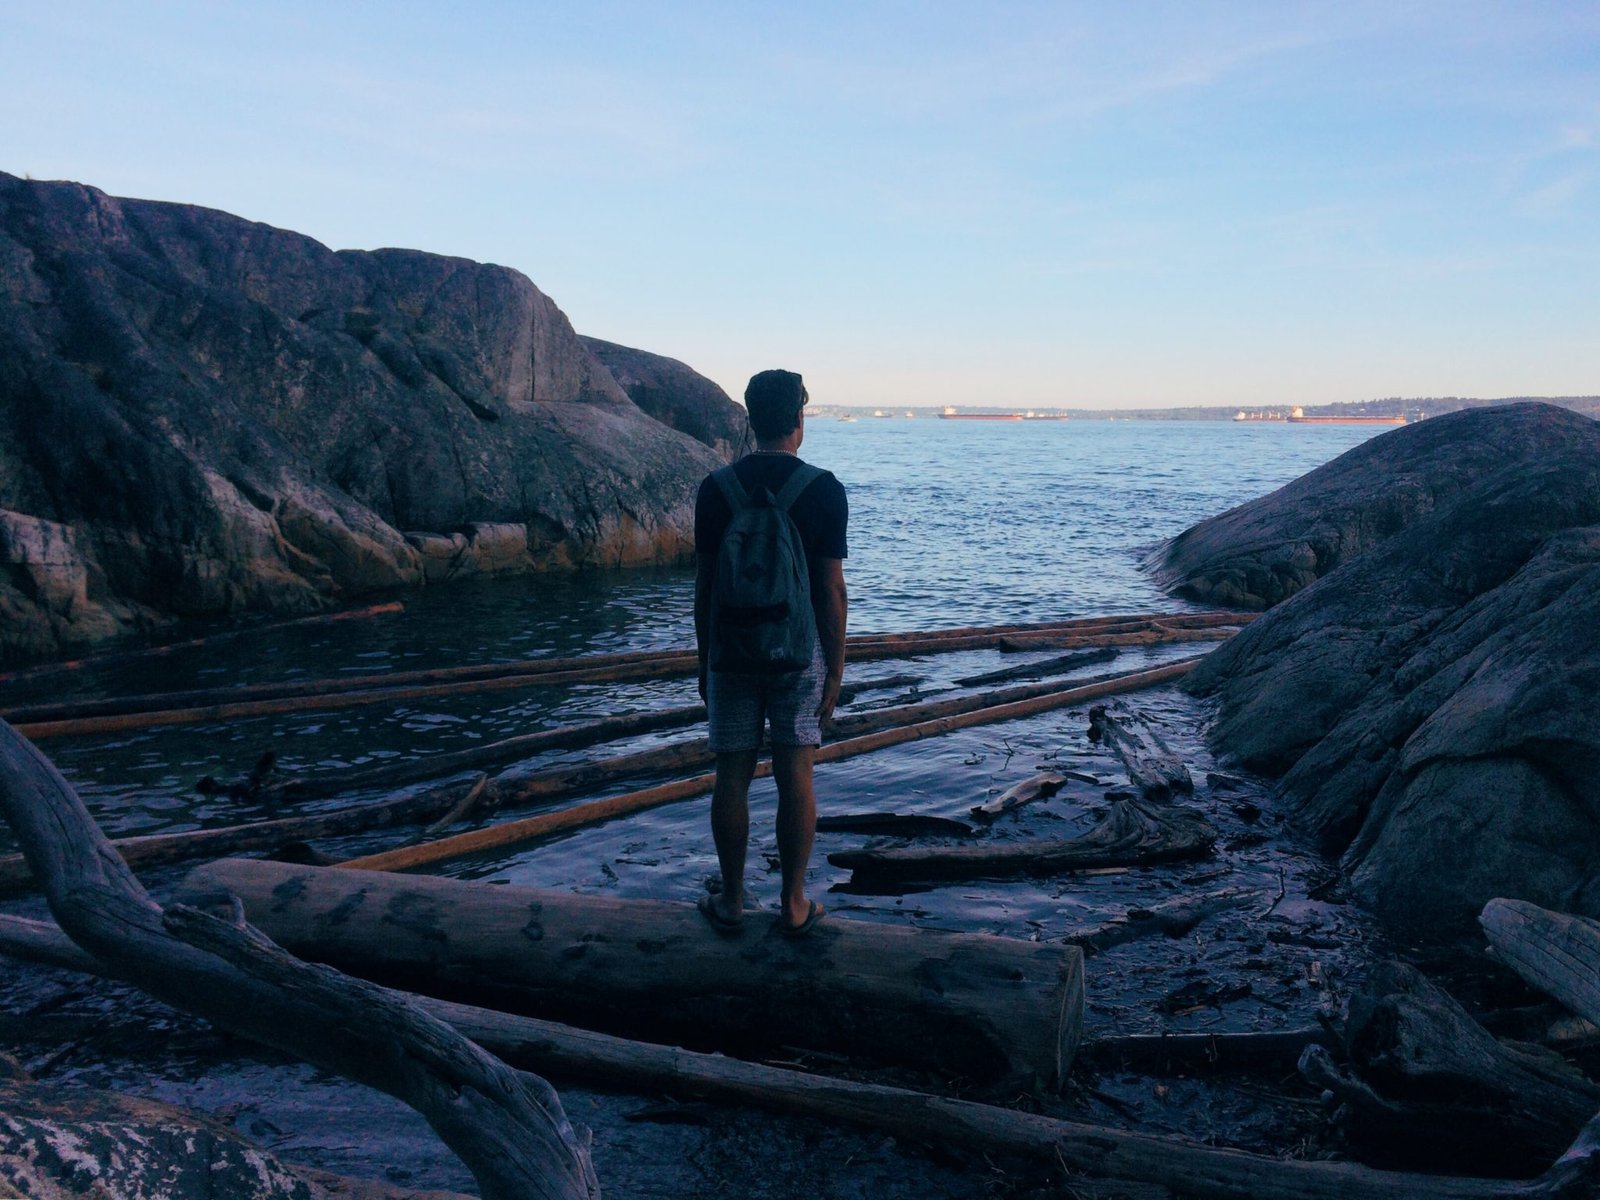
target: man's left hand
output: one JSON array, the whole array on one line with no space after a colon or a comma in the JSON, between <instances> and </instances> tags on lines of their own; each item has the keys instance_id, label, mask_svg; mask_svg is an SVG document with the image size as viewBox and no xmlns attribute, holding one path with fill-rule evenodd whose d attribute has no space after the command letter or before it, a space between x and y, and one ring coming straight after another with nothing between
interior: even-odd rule
<instances>
[{"instance_id":1,"label":"man's left hand","mask_svg":"<svg viewBox=\"0 0 1600 1200\"><path fill-rule=\"evenodd\" d=\"M830 677L825 679L821 700L817 709L819 720L824 724L828 723L831 719L840 695L843 679Z\"/></svg>"}]
</instances>

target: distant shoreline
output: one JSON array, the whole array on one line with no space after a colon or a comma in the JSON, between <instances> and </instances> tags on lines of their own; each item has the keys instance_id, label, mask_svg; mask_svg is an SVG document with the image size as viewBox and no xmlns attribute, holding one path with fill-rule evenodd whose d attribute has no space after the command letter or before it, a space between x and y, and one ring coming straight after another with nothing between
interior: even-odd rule
<instances>
[{"instance_id":1,"label":"distant shoreline","mask_svg":"<svg viewBox=\"0 0 1600 1200\"><path fill-rule=\"evenodd\" d=\"M1019 405L1012 403L972 403L953 406L961 414L1005 413L1025 409L1036 416L1071 420L1234 421L1242 411L1247 416L1240 424L1289 424L1289 413L1298 408L1311 418L1389 418L1405 416L1410 422L1461 410L1533 401L1547 403L1600 419L1600 395L1561 397L1522 396L1487 399L1458 397L1396 398L1315 405L1274 404L1270 405L1188 406L1165 408L1090 409L1066 406ZM807 414L814 419L894 420L939 418L946 405L879 406L811 404Z\"/></svg>"}]
</instances>

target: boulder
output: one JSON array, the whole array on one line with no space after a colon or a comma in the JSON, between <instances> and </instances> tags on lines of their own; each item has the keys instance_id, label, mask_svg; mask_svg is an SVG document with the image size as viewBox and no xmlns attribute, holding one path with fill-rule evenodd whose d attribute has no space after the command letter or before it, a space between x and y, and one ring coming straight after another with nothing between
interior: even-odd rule
<instances>
[{"instance_id":1,"label":"boulder","mask_svg":"<svg viewBox=\"0 0 1600 1200\"><path fill-rule=\"evenodd\" d=\"M734 459L753 447L744 408L733 402L718 385L677 360L586 336L581 340L608 370L636 405L651 416L709 446L725 459Z\"/></svg>"},{"instance_id":2,"label":"boulder","mask_svg":"<svg viewBox=\"0 0 1600 1200\"><path fill-rule=\"evenodd\" d=\"M453 1193L420 1192L375 1181L355 1180L287 1163L247 1141L219 1120L160 1102L86 1087L33 1081L9 1062L0 1064L0 1195L59 1200L313 1200L467 1200Z\"/></svg>"},{"instance_id":3,"label":"boulder","mask_svg":"<svg viewBox=\"0 0 1600 1200\"><path fill-rule=\"evenodd\" d=\"M1454 413L1376 439L1312 474L1350 481L1347 493L1319 488L1345 528L1375 528L1399 510L1383 493L1385 472L1404 473L1397 488L1429 500L1395 530L1283 601L1208 658L1189 678L1189 688L1218 701L1211 739L1221 752L1254 769L1280 774L1279 799L1295 820L1341 858L1355 893L1396 926L1473 936L1475 916L1490 897L1503 896L1600 917L1600 730L1589 712L1600 685L1600 423L1544 404ZM1255 503L1251 521L1231 523L1255 546L1309 544L1326 523L1305 502L1305 478ZM1215 544L1214 564L1239 561L1244 549L1199 526L1183 538ZM1420 470L1420 462L1436 463L1438 480ZM1363 519L1362 496L1379 516ZM1190 574L1204 575L1209 563L1195 561Z\"/></svg>"},{"instance_id":4,"label":"boulder","mask_svg":"<svg viewBox=\"0 0 1600 1200\"><path fill-rule=\"evenodd\" d=\"M187 616L219 616L250 609L289 613L320 609L365 592L484 571L679 561L690 551L695 487L724 457L638 408L548 297L511 269L407 250L333 251L309 238L194 206L117 199L82 185L0 177L0 660L47 654ZM659 407L687 426L701 397L725 420L731 401L694 389L677 398L658 376ZM462 536L474 569L441 572L420 547Z\"/></svg>"},{"instance_id":5,"label":"boulder","mask_svg":"<svg viewBox=\"0 0 1600 1200\"><path fill-rule=\"evenodd\" d=\"M1272 493L1201 522L1159 547L1150 564L1159 580L1170 592L1219 607L1264 609L1284 599L1441 507L1449 505L1487 475L1564 448L1587 419L1567 410L1540 403L1523 403L1491 409L1478 409L1426 420L1372 439ZM1472 441L1469 431L1491 427L1497 440Z\"/></svg>"}]
</instances>

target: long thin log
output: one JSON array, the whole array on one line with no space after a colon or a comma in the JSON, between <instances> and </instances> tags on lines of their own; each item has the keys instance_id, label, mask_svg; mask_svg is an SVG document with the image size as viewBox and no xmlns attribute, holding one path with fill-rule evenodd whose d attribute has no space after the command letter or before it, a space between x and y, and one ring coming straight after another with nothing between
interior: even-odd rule
<instances>
[{"instance_id":1,"label":"long thin log","mask_svg":"<svg viewBox=\"0 0 1600 1200\"><path fill-rule=\"evenodd\" d=\"M1107 634L1048 633L1007 635L999 639L999 649L1005 652L1020 652L1051 649L1072 649L1082 647L1147 645L1193 641L1220 641L1231 637L1235 631L1230 628L1188 627L1168 628L1153 625L1147 629Z\"/></svg>"},{"instance_id":2,"label":"long thin log","mask_svg":"<svg viewBox=\"0 0 1600 1200\"><path fill-rule=\"evenodd\" d=\"M455 790L432 789L362 806L216 829L118 839L111 843L134 866L151 866L250 851L270 851L292 843L438 819L460 798ZM707 766L714 760L706 739L700 738L607 759L492 781L484 802L502 808L575 796L626 778ZM1048 682L840 716L831 731L863 735L884 729L1055 694L1056 685ZM590 809L599 820L698 795L709 789L706 775L595 803ZM512 740L522 747L549 748L566 739L581 742L600 727L617 719L538 732ZM0 897L31 887L32 877L22 854L0 856ZM574 828L564 812L532 820L549 822L548 833ZM385 865L394 851L357 860L376 869L401 869ZM477 764L471 751L449 762L459 769ZM491 836L510 827L501 825L458 837ZM1082 685L1094 686L1147 674L1140 672ZM763 763L759 773L764 777L770 769ZM443 755L424 760L438 764ZM375 786L370 775L364 785Z\"/></svg>"},{"instance_id":3,"label":"long thin log","mask_svg":"<svg viewBox=\"0 0 1600 1200\"><path fill-rule=\"evenodd\" d=\"M1600 923L1585 917L1555 912L1526 901L1498 898L1488 901L1478 918L1494 954L1526 981L1590 1022L1600 1024L1600 978L1595 965L1600 962Z\"/></svg>"},{"instance_id":4,"label":"long thin log","mask_svg":"<svg viewBox=\"0 0 1600 1200\"><path fill-rule=\"evenodd\" d=\"M956 681L961 687L975 687L1016 680L1064 674L1088 665L1093 665L1115 659L1120 652L1116 647L1104 647L1099 649L1070 654L961 678Z\"/></svg>"},{"instance_id":5,"label":"long thin log","mask_svg":"<svg viewBox=\"0 0 1600 1200\"><path fill-rule=\"evenodd\" d=\"M118 667L204 647L210 647L259 634L301 627L318 626L399 613L406 607L402 601L391 601L357 608L238 628L177 642L128 650L107 652L80 659L66 660L0 673L0 685L24 683L78 671Z\"/></svg>"},{"instance_id":6,"label":"long thin log","mask_svg":"<svg viewBox=\"0 0 1600 1200\"><path fill-rule=\"evenodd\" d=\"M1206 1200L1575 1200L1592 1197L1600 1175L1600 1118L1587 1127L1562 1158L1537 1179L1526 1181L1429 1176L1371 1169L1356 1164L1275 1158L1185 1141L1174 1137L1122 1131L892 1087L823 1077L789 1069L636 1041L450 1002L414 997L415 1003L510 1063L532 1066L563 1079L633 1090L654 1089L667 1094L851 1124L921 1144L958 1145L1057 1166L1073 1177L1143 1183ZM0 951L61 967L105 971L98 963L73 961L58 930L53 934L62 957L47 958L49 935L31 936L20 953L10 933L18 919L0 917ZM1211 1049L1193 1044L1197 1038L1215 1043L1222 1063L1233 1059L1232 1038L1261 1035L1190 1035L1173 1038L1174 1055L1210 1057ZM1313 1031L1293 1031L1281 1036L1305 1045L1318 1040ZM1145 1047L1130 1045L1126 1051L1137 1061L1146 1061ZM1106 1053L1116 1055L1119 1043L1138 1039L1111 1039ZM1093 1043L1086 1043L1081 1056L1100 1057Z\"/></svg>"},{"instance_id":7,"label":"long thin log","mask_svg":"<svg viewBox=\"0 0 1600 1200\"><path fill-rule=\"evenodd\" d=\"M61 928L108 968L164 1001L218 1025L394 1095L417 1110L473 1172L486 1200L574 1200L599 1196L586 1146L568 1124L555 1092L535 1077L519 1075L438 1021L379 988L291 958L255 931L179 907L163 912L111 848L73 790L39 751L0 721L0 809L22 843Z\"/></svg>"},{"instance_id":8,"label":"long thin log","mask_svg":"<svg viewBox=\"0 0 1600 1200\"><path fill-rule=\"evenodd\" d=\"M497 1006L611 1032L641 1032L655 1040L685 1037L720 1048L797 1046L1054 1090L1063 1083L1082 1031L1082 952L1075 947L845 919L832 914L804 938L784 937L773 913L748 913L738 937L717 936L691 903L576 895L560 891L234 859L199 866L185 879L179 897L196 905L218 895L237 897L250 920L287 949L368 978L454 999L494 998Z\"/></svg>"},{"instance_id":9,"label":"long thin log","mask_svg":"<svg viewBox=\"0 0 1600 1200\"><path fill-rule=\"evenodd\" d=\"M1056 873L1104 867L1140 865L1189 860L1207 855L1216 838L1215 830L1195 811L1172 806L1157 806L1134 800L1114 800L1106 817L1079 838L1008 843L983 842L958 846L898 847L844 851L828 855L829 864L851 870L859 881L941 881Z\"/></svg>"},{"instance_id":10,"label":"long thin log","mask_svg":"<svg viewBox=\"0 0 1600 1200\"><path fill-rule=\"evenodd\" d=\"M405 870L493 850L502 850L709 792L716 781L713 773L703 775L445 838L432 843L362 857L341 865L377 870ZM1199 662L1199 656L1150 670L1137 672L1024 700L902 726L820 747L814 756L817 763L838 761L874 750L974 726L1028 716L1107 695L1157 686L1187 674ZM770 762L762 761L757 768L757 776L770 775Z\"/></svg>"},{"instance_id":11,"label":"long thin log","mask_svg":"<svg viewBox=\"0 0 1600 1200\"><path fill-rule=\"evenodd\" d=\"M107 844L131 867L145 868L202 858L257 851L273 852L284 846L316 838L331 837L429 821L449 812L460 801L466 786L429 789L357 807L213 829L118 839ZM24 854L0 855L0 896L17 894L35 887L35 878Z\"/></svg>"},{"instance_id":12,"label":"long thin log","mask_svg":"<svg viewBox=\"0 0 1600 1200\"><path fill-rule=\"evenodd\" d=\"M695 673L699 659L687 649L478 665L327 680L310 680L16 708L0 713L29 738L126 731L147 727L314 710L336 709L498 689L653 678L668 679ZM866 635L850 639L849 656L856 661L1000 646L1001 633L972 634ZM1188 640L1194 631L1205 632L1204 627L1186 625L1174 632L1142 634L1100 633L1101 642L1134 635L1145 642ZM1223 614L1198 614L1197 618L1215 619Z\"/></svg>"},{"instance_id":13,"label":"long thin log","mask_svg":"<svg viewBox=\"0 0 1600 1200\"><path fill-rule=\"evenodd\" d=\"M1110 706L1096 706L1091 709L1089 734L1092 740L1103 740L1122 762L1132 783L1149 799L1166 799L1176 792L1191 794L1194 790L1192 778L1185 764L1166 744L1145 716L1117 704Z\"/></svg>"}]
</instances>

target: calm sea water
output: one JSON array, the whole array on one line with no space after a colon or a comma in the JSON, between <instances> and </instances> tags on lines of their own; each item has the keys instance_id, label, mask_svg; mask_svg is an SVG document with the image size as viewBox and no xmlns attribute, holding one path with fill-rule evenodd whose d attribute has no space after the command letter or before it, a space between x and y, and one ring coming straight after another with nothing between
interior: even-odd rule
<instances>
[{"instance_id":1,"label":"calm sea water","mask_svg":"<svg viewBox=\"0 0 1600 1200\"><path fill-rule=\"evenodd\" d=\"M809 428L802 455L837 472L851 502L849 581L852 632L923 629L1189 607L1162 595L1138 564L1148 549L1196 521L1275 488L1373 435L1371 428L1108 421L981 423L865 418L853 423L817 419ZM692 680L495 692L405 705L143 731L115 738L52 739L43 744L109 831L121 835L235 823L283 814L236 800L198 797L192 787L200 776L239 777L269 748L286 770L317 770L448 750L565 722L693 700ZM88 674L74 685L85 693L112 693L690 644L692 571L672 569L459 584L406 596L405 614L315 629L266 629L222 649L196 650L158 668ZM1116 767L1083 737L1083 713L1064 712L961 733L869 755L818 770L823 812L899 810L953 816L1048 764L1071 761L1111 777ZM692 897L715 869L702 800L661 809L534 848L449 865L446 873L633 895ZM1141 879L1114 880L1088 895L1029 882L940 890L925 897L846 901L873 916L1042 935L1125 907ZM923 677L913 695L939 691L961 675L994 669L1002 656L985 651L860 666L849 672L857 681L909 670ZM996 836L1065 835L1088 827L1098 794L1061 796ZM1143 693L1140 705L1170 725L1169 736L1202 771L1209 761L1198 736L1193 702L1172 689ZM771 784L757 784L752 867L758 900L774 898L762 853L771 851ZM822 860L827 851L860 844L860 836L824 835L818 841L816 885L820 891L848 883ZM1129 670L1194 653L1197 646L1130 649L1107 669ZM680 729L622 745L541 757L534 768L694 735ZM321 847L340 856L393 844L391 834ZM864 704L903 702L907 693L875 693ZM7 704L33 698L12 689Z\"/></svg>"}]
</instances>

